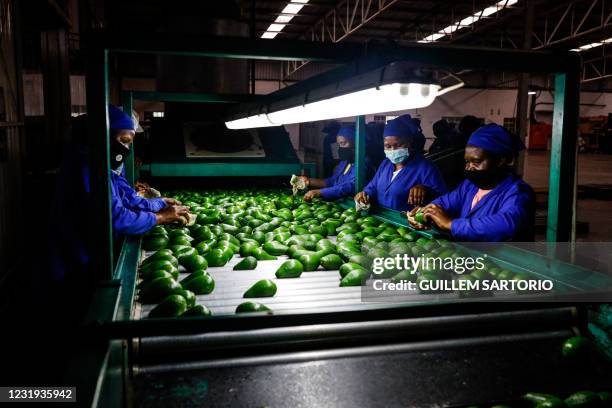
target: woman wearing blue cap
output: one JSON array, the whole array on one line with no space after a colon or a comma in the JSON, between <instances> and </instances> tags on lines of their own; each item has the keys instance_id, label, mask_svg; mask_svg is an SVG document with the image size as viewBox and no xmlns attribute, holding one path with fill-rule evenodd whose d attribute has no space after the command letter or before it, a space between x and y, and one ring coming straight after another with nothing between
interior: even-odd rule
<instances>
[{"instance_id":1,"label":"woman wearing blue cap","mask_svg":"<svg viewBox=\"0 0 612 408\"><path fill-rule=\"evenodd\" d=\"M535 206L534 193L530 186L512 172L512 165L520 150L524 149L524 145L520 139L497 124L489 124L479 128L470 136L465 151L465 180L455 190L438 198L423 208L424 219L432 222L442 231L450 232L455 240L479 242L526 241L533 241L533 225ZM425 227L412 218L418 209L413 209L408 216L409 223L416 228L421 229Z\"/></svg>"},{"instance_id":2,"label":"woman wearing blue cap","mask_svg":"<svg viewBox=\"0 0 612 408\"><path fill-rule=\"evenodd\" d=\"M365 205L375 202L384 207L399 211L406 211L412 209L416 205L421 205L447 191L444 181L438 169L428 160L422 154L425 141L419 122L408 115L402 115L388 122L383 131L385 159L378 168L373 178L364 189L354 197L357 202Z\"/></svg>"},{"instance_id":3,"label":"woman wearing blue cap","mask_svg":"<svg viewBox=\"0 0 612 408\"><path fill-rule=\"evenodd\" d=\"M67 276L84 275L89 265L89 257L87 221L90 215L87 211L87 202L90 198L90 168L88 160L88 147L82 143L85 139L81 137L86 130L86 115L75 119L73 129L75 143L70 146L66 158L61 165L52 212L52 223L51 228L54 238L51 244L49 261L54 281L63 281ZM146 232L157 224L167 224L181 221L181 217L188 216L188 210L173 199L168 198L146 199L139 196L122 175L122 165L128 154L135 135L135 124L130 116L114 106L109 106L110 138L110 156L111 172L110 176L112 221L114 235L134 235Z\"/></svg>"},{"instance_id":4,"label":"woman wearing blue cap","mask_svg":"<svg viewBox=\"0 0 612 408\"><path fill-rule=\"evenodd\" d=\"M305 181L306 187L315 188L304 194L304 201L310 201L317 196L329 201L338 199L346 196L350 196L354 193L355 177L354 165L355 153L355 125L343 125L338 131L336 138L336 142L338 146L338 154L340 161L333 173L329 178L323 179L309 178L304 176L300 177Z\"/></svg>"}]
</instances>

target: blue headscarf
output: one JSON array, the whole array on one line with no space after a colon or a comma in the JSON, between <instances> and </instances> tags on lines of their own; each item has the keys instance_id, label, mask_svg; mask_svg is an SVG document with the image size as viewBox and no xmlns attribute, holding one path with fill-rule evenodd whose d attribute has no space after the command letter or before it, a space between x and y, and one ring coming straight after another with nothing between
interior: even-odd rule
<instances>
[{"instance_id":1,"label":"blue headscarf","mask_svg":"<svg viewBox=\"0 0 612 408\"><path fill-rule=\"evenodd\" d=\"M516 135L509 132L501 126L496 124L488 124L477 129L470 137L466 145L468 145L481 148L487 152L503 156L516 156L520 150L525 149L525 146L521 139Z\"/></svg>"},{"instance_id":2,"label":"blue headscarf","mask_svg":"<svg viewBox=\"0 0 612 408\"><path fill-rule=\"evenodd\" d=\"M108 108L109 115L110 129L113 130L130 130L135 131L136 127L134 122L130 115L127 114L120 109L110 104Z\"/></svg>"},{"instance_id":3,"label":"blue headscarf","mask_svg":"<svg viewBox=\"0 0 612 408\"><path fill-rule=\"evenodd\" d=\"M343 125L338 131L337 136L340 136L344 137L349 140L353 143L355 142L355 134L356 130L355 125Z\"/></svg>"},{"instance_id":4,"label":"blue headscarf","mask_svg":"<svg viewBox=\"0 0 612 408\"><path fill-rule=\"evenodd\" d=\"M383 136L384 137L396 136L409 141L415 150L422 151L425 143L425 139L420 126L420 121L412 118L409 114L404 114L388 122L385 126Z\"/></svg>"}]
</instances>

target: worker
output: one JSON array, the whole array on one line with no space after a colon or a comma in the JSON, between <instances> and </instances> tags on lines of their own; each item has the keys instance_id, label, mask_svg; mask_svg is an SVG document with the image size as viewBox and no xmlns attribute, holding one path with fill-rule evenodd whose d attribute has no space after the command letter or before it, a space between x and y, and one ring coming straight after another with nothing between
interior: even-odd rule
<instances>
[{"instance_id":1,"label":"worker","mask_svg":"<svg viewBox=\"0 0 612 408\"><path fill-rule=\"evenodd\" d=\"M451 143L455 148L464 149L470 136L482 125L482 121L474 116L472 115L465 115L460 121L458 125L458 137L453 139Z\"/></svg>"},{"instance_id":2,"label":"worker","mask_svg":"<svg viewBox=\"0 0 612 408\"><path fill-rule=\"evenodd\" d=\"M323 127L322 132L325 135L323 139L323 168L324 174L331 174L339 161L337 150L336 136L341 126L338 121L333 120L329 122Z\"/></svg>"},{"instance_id":3,"label":"worker","mask_svg":"<svg viewBox=\"0 0 612 408\"><path fill-rule=\"evenodd\" d=\"M425 140L418 121L406 114L389 121L386 125L383 133L385 158L378 168L373 178L364 189L355 196L355 201L360 205L368 205L375 202L382 206L395 210L404 211L411 209L414 205L421 205L446 192L447 190L441 174L433 163L423 157L423 151Z\"/></svg>"},{"instance_id":4,"label":"worker","mask_svg":"<svg viewBox=\"0 0 612 408\"><path fill-rule=\"evenodd\" d=\"M310 178L305 176L300 176L307 188L313 188L304 195L304 201L310 201L317 196L329 201L338 199L347 196L353 196L355 185L355 168L354 164L355 158L355 136L356 130L354 125L343 125L338 131L336 137L336 142L338 146L338 154L340 161L334 170L331 176L325 179Z\"/></svg>"},{"instance_id":5,"label":"worker","mask_svg":"<svg viewBox=\"0 0 612 408\"><path fill-rule=\"evenodd\" d=\"M51 258L50 262L54 280L61 281L68 275L83 274L88 269L89 258L87 222L91 215L86 212L90 198L90 172L88 160L88 147L84 144L87 118L83 115L75 120L73 128L74 143L70 146L60 169L51 218L52 222L51 231L54 238L51 243ZM110 139L110 158L111 168L110 177L112 222L114 236L141 234L147 231L157 224L169 224L181 221L181 216L188 216L188 209L171 198L163 198L150 200L139 197L126 179L120 174L122 165L129 152L129 147L135 136L135 124L131 117L116 107L109 105Z\"/></svg>"},{"instance_id":6,"label":"worker","mask_svg":"<svg viewBox=\"0 0 612 408\"><path fill-rule=\"evenodd\" d=\"M429 154L433 154L441 152L452 148L452 144L455 139L459 136L456 130L452 128L450 124L444 119L440 119L433 124L432 128L435 139L428 151Z\"/></svg>"},{"instance_id":7,"label":"worker","mask_svg":"<svg viewBox=\"0 0 612 408\"><path fill-rule=\"evenodd\" d=\"M490 124L481 127L472 134L465 149L465 180L455 190L436 199L422 209L424 220L432 223L443 232L448 232L455 240L477 242L532 241L535 207L534 193L531 187L513 173L512 166L518 154L525 146L519 138L497 124ZM427 227L415 221L414 216L420 208L416 207L408 215L408 221L415 228L422 229Z\"/></svg>"}]
</instances>

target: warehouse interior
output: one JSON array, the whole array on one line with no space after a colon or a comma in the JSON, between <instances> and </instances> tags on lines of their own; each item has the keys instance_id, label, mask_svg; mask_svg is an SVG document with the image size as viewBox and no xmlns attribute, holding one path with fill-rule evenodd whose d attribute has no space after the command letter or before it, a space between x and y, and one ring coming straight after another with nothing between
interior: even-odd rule
<instances>
[{"instance_id":1,"label":"warehouse interior","mask_svg":"<svg viewBox=\"0 0 612 408\"><path fill-rule=\"evenodd\" d=\"M237 0L214 2L145 0L0 0L0 314L6 327L0 387L74 387L78 406L332 407L607 406L612 403L612 117L612 2L604 0L459 0L454 2L405 0ZM422 129L424 158L438 168L450 192L463 184L467 137L488 124L496 124L525 145L510 166L534 193L529 242L515 238L473 247L437 224L423 231L411 224L411 207L392 208L381 203L361 212L357 195L366 190L385 159L383 128L407 115ZM372 258L392 255L424 246L432 254L486 254L491 280L500 270L513 279L552 280L560 289L552 294L427 292L389 300L370 293ZM184 224L163 222L152 211L153 225L139 232L117 233L115 177L122 177L133 191L161 192L166 208L187 205ZM306 107L370 83L377 91L398 82L407 74L421 104L386 110L366 99L317 111L317 115L276 123L273 114ZM308 184L331 176L340 160L336 132L352 125L354 186L339 199L307 198ZM113 167L113 120L111 104L137 123L118 174ZM435 150L443 138L434 128L444 119L450 136L460 138L465 117L476 122L461 145ZM60 276L59 255L78 253L80 273ZM146 285L164 277L180 288L157 299ZM184 297L180 318L159 310L167 295ZM83 193L66 189L84 170L70 165L84 157L87 176ZM299 279L280 279L287 262L300 264ZM261 281L275 287L271 295L246 295ZM257 258L255 270L240 270L248 258ZM208 282L208 289L194 288L191 277ZM292 175L309 180L301 192ZM343 283L355 271L361 283Z\"/></svg>"}]
</instances>

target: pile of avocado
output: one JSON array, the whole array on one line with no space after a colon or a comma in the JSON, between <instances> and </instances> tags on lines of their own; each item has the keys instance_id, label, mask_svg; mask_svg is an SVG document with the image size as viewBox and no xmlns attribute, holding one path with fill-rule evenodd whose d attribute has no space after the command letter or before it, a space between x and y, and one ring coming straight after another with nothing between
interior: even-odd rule
<instances>
[{"instance_id":1,"label":"pile of avocado","mask_svg":"<svg viewBox=\"0 0 612 408\"><path fill-rule=\"evenodd\" d=\"M398 227L382 221L375 217L357 213L354 208L346 209L335 203L316 200L310 203L281 190L227 190L223 191L177 191L171 195L190 207L190 211L197 216L195 224L189 227L156 226L144 236L142 246L145 251L156 251L144 261L141 268L140 302L158 304L151 312L150 317L168 317L198 315L209 315L211 311L202 305L195 305L195 295L208 294L214 290L214 282L206 268L223 266L235 256L244 258L232 268L237 271L255 270L258 261L273 260L286 255L289 259L282 264L276 273L277 279L296 278L310 271L322 270L339 271L339 286L362 286L370 278L373 258L410 254L421 256L463 256L452 243L442 239L428 239L403 226ZM424 280L451 279L460 276L450 272L423 268L418 275L399 270L390 270L377 278L391 278L393 282ZM525 279L488 261L485 268L461 275L461 279ZM276 286L270 279L257 282L244 294L245 299L275 296ZM236 312L271 311L264 305L247 301L237 307ZM179 282L179 264L191 274ZM335 243L326 237L336 236Z\"/></svg>"}]
</instances>

